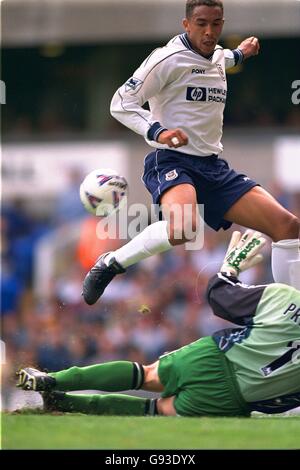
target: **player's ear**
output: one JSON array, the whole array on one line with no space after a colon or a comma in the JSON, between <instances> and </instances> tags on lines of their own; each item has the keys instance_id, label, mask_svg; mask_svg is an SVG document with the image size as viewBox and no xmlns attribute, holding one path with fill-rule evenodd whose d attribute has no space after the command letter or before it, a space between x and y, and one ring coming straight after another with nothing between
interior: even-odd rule
<instances>
[{"instance_id":1,"label":"player's ear","mask_svg":"<svg viewBox=\"0 0 300 470\"><path fill-rule=\"evenodd\" d=\"M186 32L189 32L189 22L187 18L185 18L182 20L182 24Z\"/></svg>"}]
</instances>

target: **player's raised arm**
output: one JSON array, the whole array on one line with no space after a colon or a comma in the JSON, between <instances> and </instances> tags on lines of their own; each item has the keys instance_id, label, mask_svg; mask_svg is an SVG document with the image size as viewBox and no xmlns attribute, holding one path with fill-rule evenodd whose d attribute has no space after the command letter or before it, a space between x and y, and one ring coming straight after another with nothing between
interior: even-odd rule
<instances>
[{"instance_id":1,"label":"player's raised arm","mask_svg":"<svg viewBox=\"0 0 300 470\"><path fill-rule=\"evenodd\" d=\"M225 63L226 69L236 66L240 64L245 60L253 56L258 55L260 48L259 40L255 37L249 37L240 43L240 44L237 48L232 50L230 49L224 49Z\"/></svg>"},{"instance_id":2,"label":"player's raised arm","mask_svg":"<svg viewBox=\"0 0 300 470\"><path fill-rule=\"evenodd\" d=\"M257 306L267 286L268 285L253 286L249 286L240 282L237 277L239 273L253 266L262 260L262 256L258 253L265 244L265 240L260 233L247 230L243 236L238 232L234 232L222 265L220 272L210 280L207 291L208 302L212 308L215 315L241 325L246 325L250 324L254 315L255 315Z\"/></svg>"},{"instance_id":3,"label":"player's raised arm","mask_svg":"<svg viewBox=\"0 0 300 470\"><path fill-rule=\"evenodd\" d=\"M244 59L246 59L256 55L258 55L260 48L259 39L253 36L242 41L238 47L238 50L241 50L244 56Z\"/></svg>"}]
</instances>

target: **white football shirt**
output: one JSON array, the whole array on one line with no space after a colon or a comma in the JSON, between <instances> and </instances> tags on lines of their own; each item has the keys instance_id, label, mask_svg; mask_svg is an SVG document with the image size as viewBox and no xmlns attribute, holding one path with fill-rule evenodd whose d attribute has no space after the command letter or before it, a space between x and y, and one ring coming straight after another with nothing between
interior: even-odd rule
<instances>
[{"instance_id":1,"label":"white football shirt","mask_svg":"<svg viewBox=\"0 0 300 470\"><path fill-rule=\"evenodd\" d=\"M176 149L176 151L199 156L205 156L222 153L223 147L221 141L223 129L223 116L227 92L227 85L225 69L233 66L242 61L243 55L239 49L232 51L217 45L212 56L208 59L193 50L186 34L181 34L169 41L166 46L154 50L135 72L131 78L115 92L111 104L111 114L123 124L137 133L143 135L149 145L156 148L170 148L166 145L160 144L155 140L163 128L169 129L176 128L182 129L189 137L188 144ZM150 111L142 107L148 101Z\"/></svg>"}]
</instances>

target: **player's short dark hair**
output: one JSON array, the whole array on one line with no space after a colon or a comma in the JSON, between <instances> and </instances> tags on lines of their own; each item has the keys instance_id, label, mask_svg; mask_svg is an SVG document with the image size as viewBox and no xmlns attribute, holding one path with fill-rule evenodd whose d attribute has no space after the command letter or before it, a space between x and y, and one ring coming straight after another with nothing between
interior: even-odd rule
<instances>
[{"instance_id":1,"label":"player's short dark hair","mask_svg":"<svg viewBox=\"0 0 300 470\"><path fill-rule=\"evenodd\" d=\"M224 8L223 3L221 0L187 0L186 5L186 18L190 18L193 14L195 7L203 5L211 7L220 7L222 11L222 13L224 12Z\"/></svg>"}]
</instances>

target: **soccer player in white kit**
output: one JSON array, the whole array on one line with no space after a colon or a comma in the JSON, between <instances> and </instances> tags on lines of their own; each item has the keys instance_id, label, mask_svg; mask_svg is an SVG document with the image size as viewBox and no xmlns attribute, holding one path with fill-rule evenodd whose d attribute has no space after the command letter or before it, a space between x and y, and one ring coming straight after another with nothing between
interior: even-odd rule
<instances>
[{"instance_id":1,"label":"soccer player in white kit","mask_svg":"<svg viewBox=\"0 0 300 470\"><path fill-rule=\"evenodd\" d=\"M116 251L101 255L84 280L83 295L87 304L94 304L115 275L124 272L127 267L147 257L166 251L176 245L191 241L186 235L190 227L195 234L199 225L198 204L204 204L204 221L215 230L228 228L234 223L262 232L272 239L272 269L275 282L290 283L290 261L299 259L299 242L300 220L285 209L264 189L245 175L239 174L229 167L227 162L218 156L222 151L223 114L227 96L226 68L232 67L259 53L259 40L254 37L247 38L234 50L223 49L218 43L224 23L222 2L218 0L186 0L186 16L182 23L186 32L171 39L166 46L153 51L124 85L119 88L112 99L111 112L114 117L135 132L143 136L153 150L145 159L144 183L152 195L154 203L161 204L164 219L150 225L128 243ZM179 207L191 207L190 217L175 217ZM145 110L142 105L149 103L150 110Z\"/></svg>"}]
</instances>

